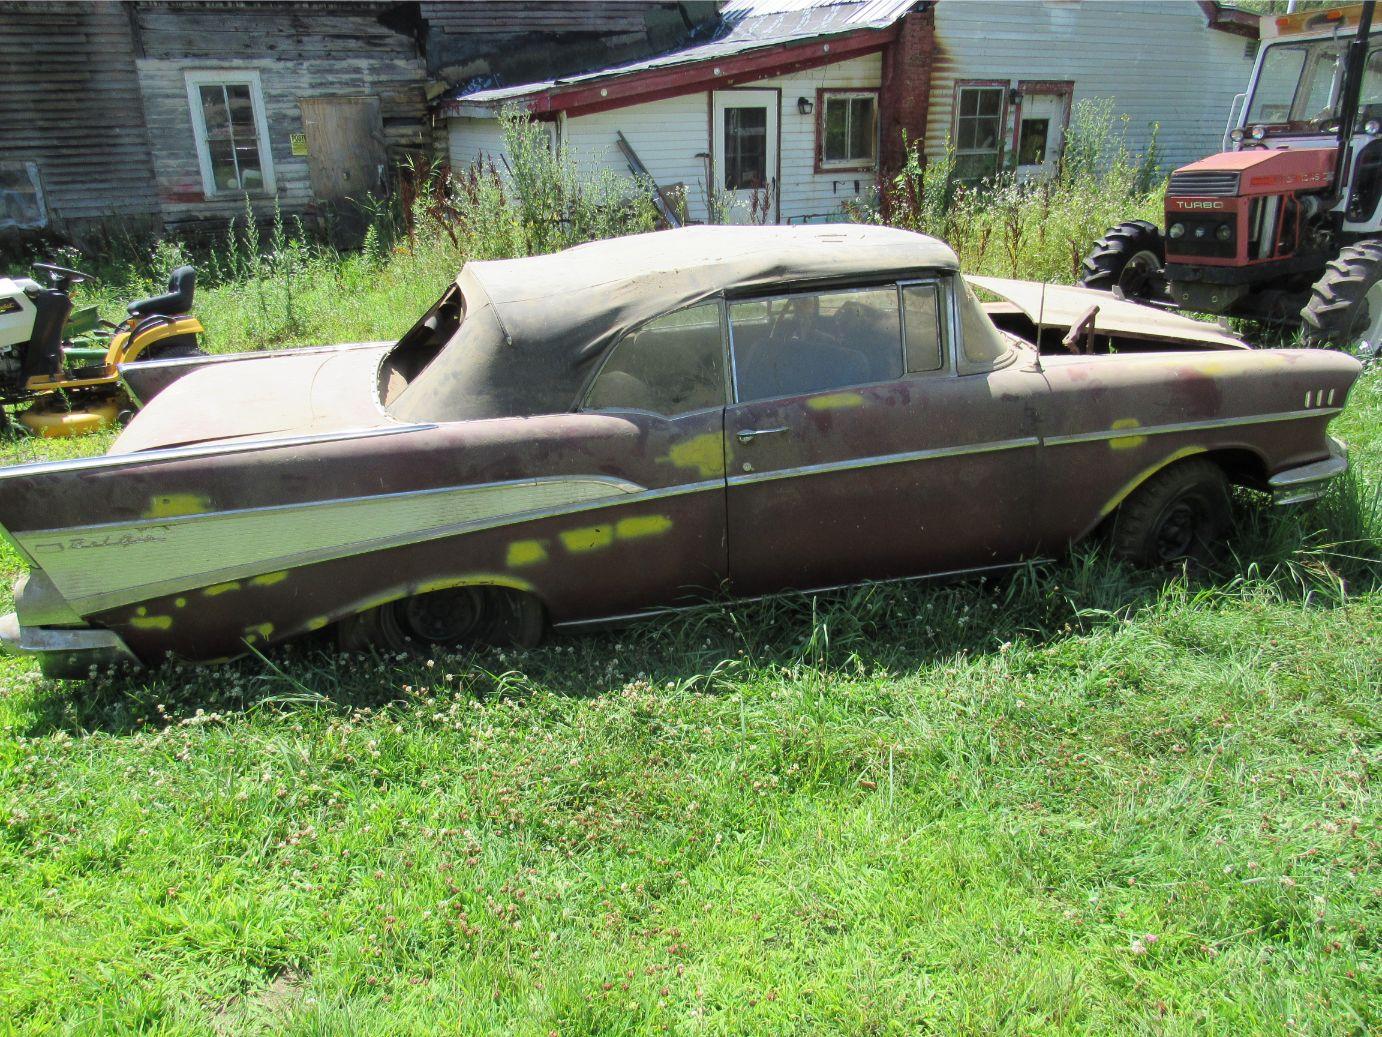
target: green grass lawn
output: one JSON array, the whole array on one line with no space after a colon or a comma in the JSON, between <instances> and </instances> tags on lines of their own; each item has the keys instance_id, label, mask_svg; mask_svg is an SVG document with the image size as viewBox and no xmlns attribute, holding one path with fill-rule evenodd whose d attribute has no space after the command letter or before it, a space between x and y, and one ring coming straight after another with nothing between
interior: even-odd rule
<instances>
[{"instance_id":1,"label":"green grass lawn","mask_svg":"<svg viewBox=\"0 0 1382 1037\"><path fill-rule=\"evenodd\" d=\"M1342 498L1283 516L1243 499L1235 555L1213 579L1129 572L1093 553L997 582L882 587L703 612L604 634L558 638L537 651L426 661L331 658L308 646L211 670L177 668L79 685L43 682L31 664L0 659L0 1017L20 1032L550 1034L1376 1033L1382 1028L1377 718L1382 681L1382 581L1375 504L1382 473L1382 376L1369 375L1334 429L1350 441L1358 480ZM103 449L96 438L66 443L7 442L3 463ZM1358 501L1374 515L1358 534Z\"/></svg>"}]
</instances>

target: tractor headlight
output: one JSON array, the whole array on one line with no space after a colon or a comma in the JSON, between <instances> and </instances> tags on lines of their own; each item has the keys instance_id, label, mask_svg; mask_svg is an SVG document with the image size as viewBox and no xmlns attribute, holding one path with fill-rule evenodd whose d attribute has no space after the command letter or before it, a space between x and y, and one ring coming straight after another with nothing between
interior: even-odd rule
<instances>
[{"instance_id":1,"label":"tractor headlight","mask_svg":"<svg viewBox=\"0 0 1382 1037\"><path fill-rule=\"evenodd\" d=\"M1245 136L1245 130L1241 127L1236 127L1230 131L1229 137L1232 142L1237 143L1241 143Z\"/></svg>"},{"instance_id":2,"label":"tractor headlight","mask_svg":"<svg viewBox=\"0 0 1382 1037\"><path fill-rule=\"evenodd\" d=\"M1222 242L1228 242L1233 236L1233 229L1231 224L1224 223L1220 225L1215 232L1217 239Z\"/></svg>"},{"instance_id":3,"label":"tractor headlight","mask_svg":"<svg viewBox=\"0 0 1382 1037\"><path fill-rule=\"evenodd\" d=\"M1267 133L1267 128L1263 125L1256 125L1251 128L1250 135L1254 141L1260 141L1264 139Z\"/></svg>"},{"instance_id":4,"label":"tractor headlight","mask_svg":"<svg viewBox=\"0 0 1382 1037\"><path fill-rule=\"evenodd\" d=\"M1171 225L1168 230L1168 236L1173 239L1180 239L1184 234L1186 229L1184 224L1178 222Z\"/></svg>"},{"instance_id":5,"label":"tractor headlight","mask_svg":"<svg viewBox=\"0 0 1382 1037\"><path fill-rule=\"evenodd\" d=\"M1370 135L1376 135L1382 131L1382 122L1375 118L1367 120L1363 127L1365 132Z\"/></svg>"}]
</instances>

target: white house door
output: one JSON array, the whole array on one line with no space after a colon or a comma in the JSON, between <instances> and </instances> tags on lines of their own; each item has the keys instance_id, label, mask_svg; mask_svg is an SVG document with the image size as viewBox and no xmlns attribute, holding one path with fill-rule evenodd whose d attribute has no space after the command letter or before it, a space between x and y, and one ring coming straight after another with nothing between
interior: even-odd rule
<instances>
[{"instance_id":1,"label":"white house door","mask_svg":"<svg viewBox=\"0 0 1382 1037\"><path fill-rule=\"evenodd\" d=\"M1071 93L1069 85L1054 85L1034 87L1025 85L1022 89L1015 148L1016 172L1019 179L1044 179L1054 175L1062 153L1070 109Z\"/></svg>"},{"instance_id":2,"label":"white house door","mask_svg":"<svg viewBox=\"0 0 1382 1037\"><path fill-rule=\"evenodd\" d=\"M776 223L778 218L778 132L780 93L775 90L729 90L714 92L712 103L712 170L713 184L712 221L727 223Z\"/></svg>"}]
</instances>

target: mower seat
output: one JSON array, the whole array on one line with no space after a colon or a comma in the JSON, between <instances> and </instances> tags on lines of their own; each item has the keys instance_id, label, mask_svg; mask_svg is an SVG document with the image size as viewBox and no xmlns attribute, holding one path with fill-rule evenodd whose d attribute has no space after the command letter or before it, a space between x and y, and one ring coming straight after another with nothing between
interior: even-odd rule
<instances>
[{"instance_id":1,"label":"mower seat","mask_svg":"<svg viewBox=\"0 0 1382 1037\"><path fill-rule=\"evenodd\" d=\"M133 302L128 305L127 312L132 316L140 319L155 315L172 316L185 314L191 311L195 291L196 279L196 269L188 264L175 269L170 276L168 290L165 294Z\"/></svg>"}]
</instances>

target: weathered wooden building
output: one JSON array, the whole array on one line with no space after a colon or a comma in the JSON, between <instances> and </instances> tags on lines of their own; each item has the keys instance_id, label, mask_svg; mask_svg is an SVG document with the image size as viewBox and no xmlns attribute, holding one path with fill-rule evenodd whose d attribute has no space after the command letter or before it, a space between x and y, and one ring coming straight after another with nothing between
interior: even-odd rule
<instances>
[{"instance_id":1,"label":"weathered wooden building","mask_svg":"<svg viewBox=\"0 0 1382 1037\"><path fill-rule=\"evenodd\" d=\"M1205 0L1165 0L1159 3L1046 0L983 4L938 0L537 0L530 2L344 0L128 0L122 3L0 0L0 237L46 232L79 239L101 226L195 229L253 212L319 215L386 189L396 167L411 161L445 160L456 167L503 152L496 115L507 105L531 111L590 169L629 174L631 154L660 185L682 184L692 220L734 219L754 205L781 221L832 219L901 161L904 133L934 157L951 142L969 174L1005 167L1040 176L1060 155L1074 100L1107 96L1129 118L1129 144L1138 148L1155 121L1164 158L1176 163L1215 149L1233 95L1247 84L1256 19Z\"/></svg>"},{"instance_id":2,"label":"weathered wooden building","mask_svg":"<svg viewBox=\"0 0 1382 1037\"><path fill-rule=\"evenodd\" d=\"M1021 0L981 3L957 0L728 0L713 28L658 56L529 81L464 82L440 103L449 120L451 162L461 165L502 153L497 114L515 105L552 124L554 136L587 168L628 175L630 150L659 185L682 185L690 220L764 218L787 222L839 219L847 204L870 195L880 174L899 167L904 134L933 159L954 146L960 175L974 178L1007 168L1026 178L1051 174L1062 152L1075 101L1108 99L1115 112L1127 116L1127 144L1135 151L1147 147L1155 123L1162 164L1179 164L1218 150L1235 94L1247 87L1258 33L1256 17L1206 0Z\"/></svg>"},{"instance_id":3,"label":"weathered wooden building","mask_svg":"<svg viewBox=\"0 0 1382 1037\"><path fill-rule=\"evenodd\" d=\"M513 82L538 74L579 70L666 50L717 13L715 0L656 0L615 3L580 0L515 3L306 0L128 0L122 3L0 0L0 237L39 232L79 239L99 226L185 228L220 224L247 211L316 215L346 200L380 192L400 164L446 157L445 126L428 104L455 83Z\"/></svg>"}]
</instances>

